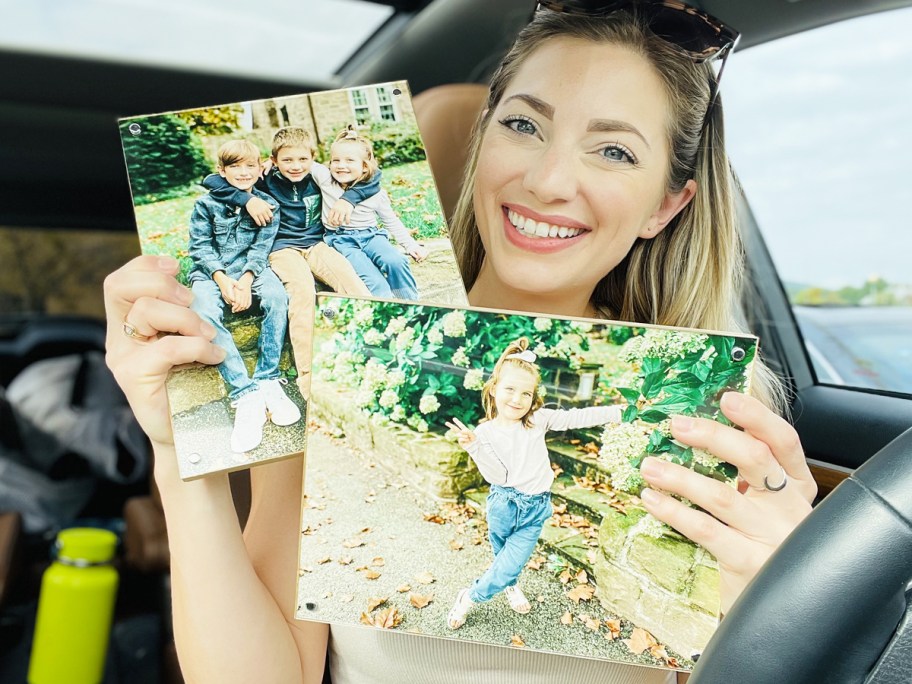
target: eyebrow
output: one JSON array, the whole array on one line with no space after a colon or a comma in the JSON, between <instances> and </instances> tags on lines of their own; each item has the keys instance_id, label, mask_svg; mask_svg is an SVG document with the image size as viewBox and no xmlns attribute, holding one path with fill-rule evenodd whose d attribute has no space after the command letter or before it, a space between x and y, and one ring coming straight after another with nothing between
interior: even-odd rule
<instances>
[{"instance_id":1,"label":"eyebrow","mask_svg":"<svg viewBox=\"0 0 912 684\"><path fill-rule=\"evenodd\" d=\"M651 151L651 147L641 132L634 126L626 122L615 119L594 119L589 122L587 132L625 132L633 134L640 138ZM513 100L520 100L549 120L553 120L554 114L554 107L537 97L523 93L519 93L508 98L503 102L507 103Z\"/></svg>"}]
</instances>

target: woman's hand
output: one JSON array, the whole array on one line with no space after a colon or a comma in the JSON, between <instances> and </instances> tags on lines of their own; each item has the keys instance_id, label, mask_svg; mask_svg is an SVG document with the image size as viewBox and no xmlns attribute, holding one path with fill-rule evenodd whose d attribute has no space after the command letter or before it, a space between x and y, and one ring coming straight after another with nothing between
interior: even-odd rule
<instances>
[{"instance_id":1,"label":"woman's hand","mask_svg":"<svg viewBox=\"0 0 912 684\"><path fill-rule=\"evenodd\" d=\"M683 496L704 510L699 511L653 489L644 489L640 496L649 512L705 548L718 559L721 573L722 613L726 611L772 553L809 512L817 490L795 430L756 399L744 394L729 392L723 396L721 406L724 416L743 428L743 432L708 419L676 417L672 420L672 435L682 443L703 449L738 468L740 483L736 488L677 465L651 457L643 461L641 472L645 480L654 488Z\"/></svg>"},{"instance_id":2,"label":"woman's hand","mask_svg":"<svg viewBox=\"0 0 912 684\"><path fill-rule=\"evenodd\" d=\"M155 445L174 446L165 382L172 366L197 361L213 365L224 359L225 351L210 342L216 334L213 327L188 308L192 298L191 291L177 282L178 262L168 257L140 256L106 277L104 291L107 322L106 361L127 398L141 426ZM179 333L175 335L160 335L160 333Z\"/></svg>"},{"instance_id":3,"label":"woman's hand","mask_svg":"<svg viewBox=\"0 0 912 684\"><path fill-rule=\"evenodd\" d=\"M446 421L445 424L451 431L455 433L459 444L463 449L467 449L476 439L475 433L458 419L454 417L451 421Z\"/></svg>"}]
</instances>

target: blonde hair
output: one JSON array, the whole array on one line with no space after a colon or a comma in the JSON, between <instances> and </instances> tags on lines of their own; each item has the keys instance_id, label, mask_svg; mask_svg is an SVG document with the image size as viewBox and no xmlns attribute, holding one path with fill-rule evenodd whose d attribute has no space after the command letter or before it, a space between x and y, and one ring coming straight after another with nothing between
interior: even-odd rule
<instances>
[{"instance_id":1,"label":"blonde hair","mask_svg":"<svg viewBox=\"0 0 912 684\"><path fill-rule=\"evenodd\" d=\"M350 124L338 134L330 149L340 142L348 142L353 143L359 146L363 154L365 162L362 174L354 181L346 186L350 186L370 179L379 170L379 165L374 155L372 143L358 132L354 125Z\"/></svg>"},{"instance_id":2,"label":"blonde hair","mask_svg":"<svg viewBox=\"0 0 912 684\"><path fill-rule=\"evenodd\" d=\"M316 147L312 136L307 130L300 127L285 127L278 130L273 137L271 153L274 159L283 147L303 147L309 150L312 157L316 156Z\"/></svg>"},{"instance_id":3,"label":"blonde hair","mask_svg":"<svg viewBox=\"0 0 912 684\"><path fill-rule=\"evenodd\" d=\"M539 367L534 363L524 359L515 357L509 358L511 355L518 354L528 349L529 343L528 338L522 337L509 344L496 363L492 373L482 389L482 406L484 410L486 420L493 420L498 414L494 399L494 393L501 374L504 368L509 367L516 368L531 374L535 380L535 384L531 406L521 420L523 426L527 428L532 426L532 414L543 406L543 400L538 391L541 380Z\"/></svg>"},{"instance_id":4,"label":"blonde hair","mask_svg":"<svg viewBox=\"0 0 912 684\"><path fill-rule=\"evenodd\" d=\"M474 211L473 194L482 139L509 84L528 57L549 40L568 38L622 46L647 59L659 76L667 94L670 160L665 187L671 194L682 190L691 177L698 184L693 200L653 239L637 239L627 256L594 287L592 303L612 319L646 323L734 331L743 330L738 310L744 270L742 245L736 223L732 189L734 181L725 150L721 99L717 98L707 122L703 125L715 76L710 63L696 64L667 42L653 35L634 12L620 11L604 17L584 17L540 10L522 31L492 78L485 111L476 123L461 193L451 224L451 237L467 290L475 283L485 255ZM782 411L785 405L782 384L762 363L755 368L754 393L772 408Z\"/></svg>"},{"instance_id":5,"label":"blonde hair","mask_svg":"<svg viewBox=\"0 0 912 684\"><path fill-rule=\"evenodd\" d=\"M219 168L224 168L228 166L245 160L252 159L259 163L261 156L260 151L258 147L249 141L245 140L231 140L221 145L217 152L217 162Z\"/></svg>"}]
</instances>

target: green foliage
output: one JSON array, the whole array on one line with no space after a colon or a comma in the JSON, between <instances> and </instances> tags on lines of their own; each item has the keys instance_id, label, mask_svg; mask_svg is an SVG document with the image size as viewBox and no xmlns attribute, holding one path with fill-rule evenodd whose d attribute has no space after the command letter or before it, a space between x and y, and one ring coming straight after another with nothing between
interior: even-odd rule
<instances>
[{"instance_id":1,"label":"green foliage","mask_svg":"<svg viewBox=\"0 0 912 684\"><path fill-rule=\"evenodd\" d=\"M239 118L243 113L243 109L240 105L235 104L218 107L190 110L177 112L176 116L186 123L195 134L204 136L225 135L233 134L240 124Z\"/></svg>"},{"instance_id":2,"label":"green foliage","mask_svg":"<svg viewBox=\"0 0 912 684\"><path fill-rule=\"evenodd\" d=\"M374 154L381 168L390 167L402 164L426 160L426 153L418 129L413 125L406 123L393 124L386 122L374 122L369 130L360 132L372 143ZM330 149L335 137L322 141L318 150L318 159L326 160L327 165L330 158Z\"/></svg>"},{"instance_id":3,"label":"green foliage","mask_svg":"<svg viewBox=\"0 0 912 684\"><path fill-rule=\"evenodd\" d=\"M196 182L211 170L206 160L203 148L186 123L175 115L165 114L140 120L124 121L120 124L121 133L135 204L139 205L158 201L166 197L173 197L176 193L185 194L192 183ZM135 124L142 128L138 135L130 134L129 127Z\"/></svg>"},{"instance_id":4,"label":"green foliage","mask_svg":"<svg viewBox=\"0 0 912 684\"><path fill-rule=\"evenodd\" d=\"M627 403L620 426L607 426L602 438L601 460L612 472L612 483L616 488L636 493L645 485L637 470L643 458L651 454L722 480L733 478L737 473L731 465L720 461L710 454L677 442L670 434L670 419L672 415L697 416L731 424L720 411L719 402L724 391L743 391L749 376L748 369L756 353L756 340L726 336L653 329L625 343L622 356L639 368L631 386L615 388Z\"/></svg>"},{"instance_id":5,"label":"green foliage","mask_svg":"<svg viewBox=\"0 0 912 684\"><path fill-rule=\"evenodd\" d=\"M579 323L512 315L496 315L396 303L342 300L332 319L318 317L319 338L328 340L319 347L313 363L318 378L339 382L359 391L356 400L361 407L423 432L434 426L443 430L443 422L455 417L469 424L476 424L482 416L480 390L506 345L519 337L526 337L541 360L559 359L572 367L588 347L586 333L591 326ZM543 383L548 386L550 370L542 363Z\"/></svg>"}]
</instances>

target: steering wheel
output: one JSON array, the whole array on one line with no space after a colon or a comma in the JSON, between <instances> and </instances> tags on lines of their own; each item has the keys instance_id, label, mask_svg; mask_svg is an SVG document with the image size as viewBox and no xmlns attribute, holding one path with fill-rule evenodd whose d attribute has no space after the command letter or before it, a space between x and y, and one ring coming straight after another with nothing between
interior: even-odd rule
<instances>
[{"instance_id":1,"label":"steering wheel","mask_svg":"<svg viewBox=\"0 0 912 684\"><path fill-rule=\"evenodd\" d=\"M912 428L889 443L826 497L781 545L729 611L699 659L689 684L818 684L874 682L908 684L912 679L912 619L908 610L912 572Z\"/></svg>"}]
</instances>

